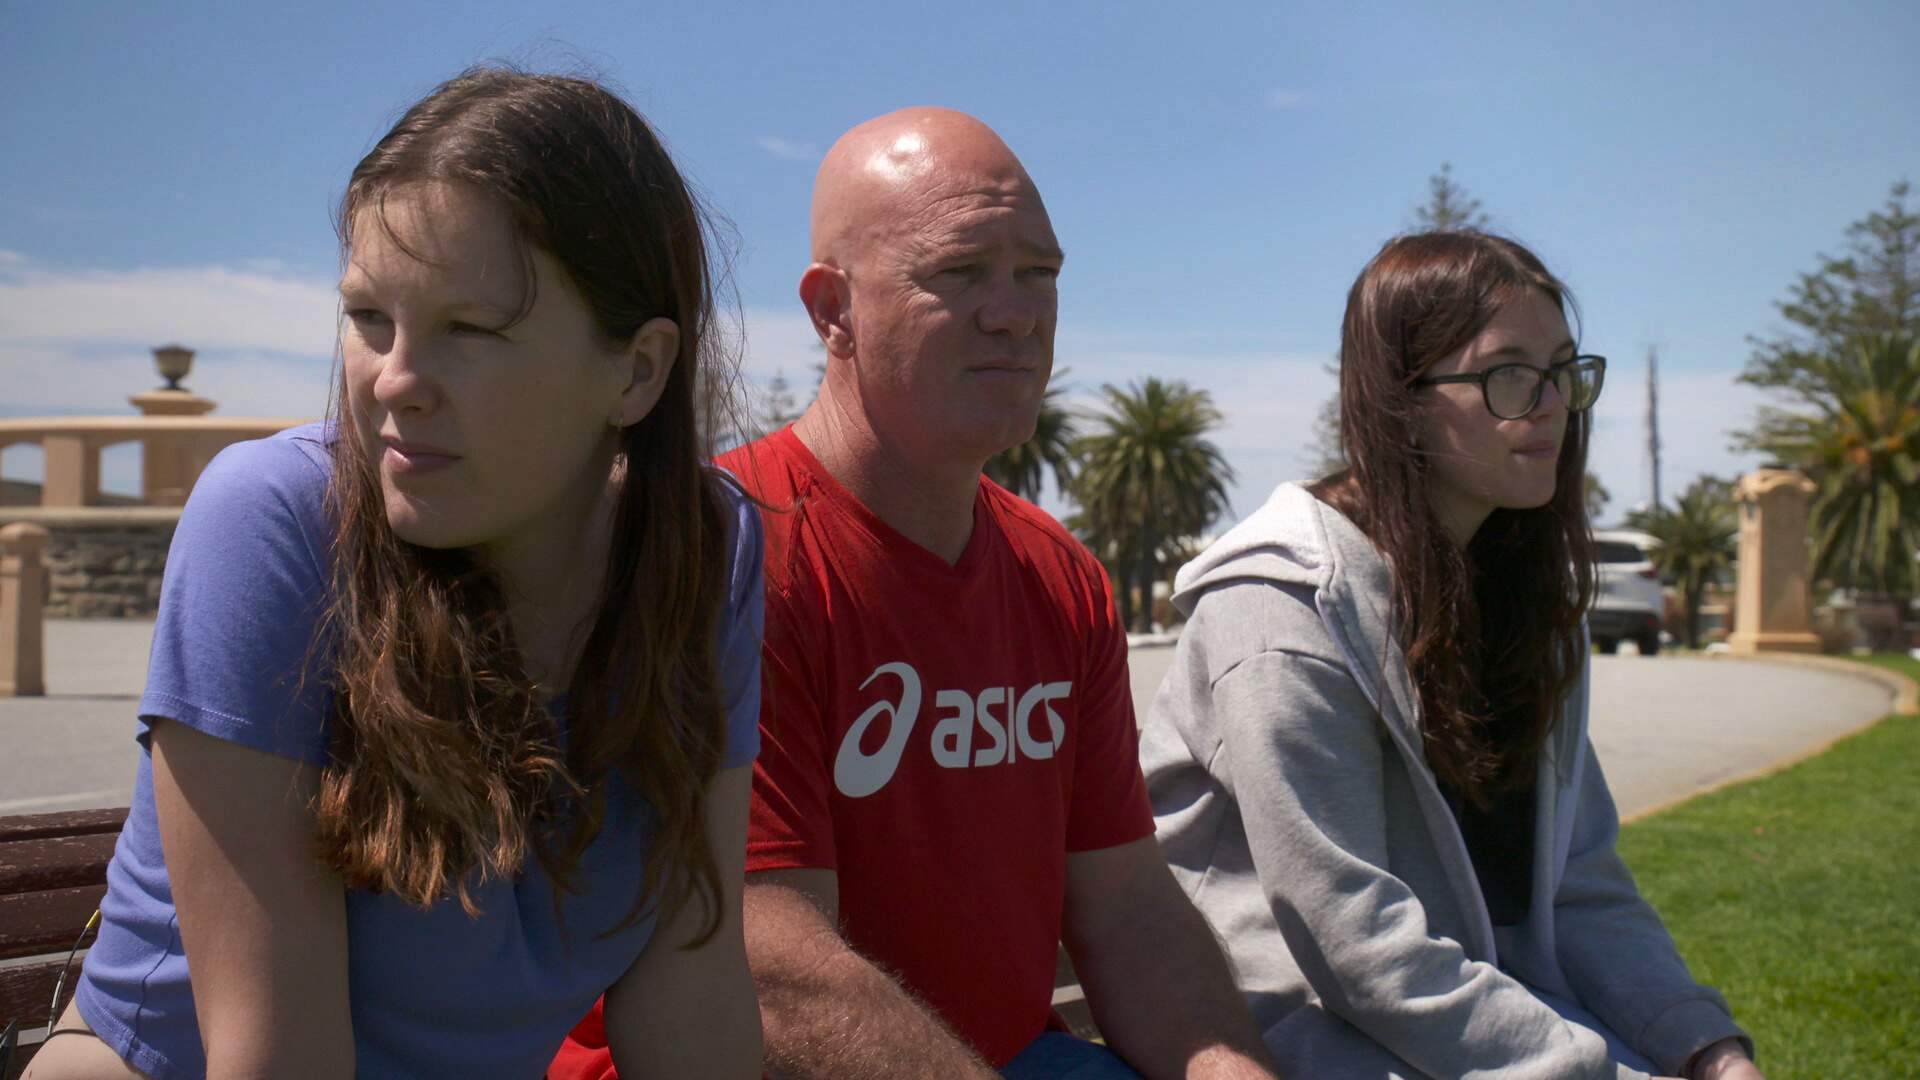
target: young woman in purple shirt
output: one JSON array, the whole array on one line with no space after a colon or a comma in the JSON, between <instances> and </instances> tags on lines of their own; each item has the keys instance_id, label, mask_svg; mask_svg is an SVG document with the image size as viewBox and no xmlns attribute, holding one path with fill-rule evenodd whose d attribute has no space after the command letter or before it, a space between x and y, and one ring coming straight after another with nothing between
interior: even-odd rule
<instances>
[{"instance_id":1,"label":"young woman in purple shirt","mask_svg":"<svg viewBox=\"0 0 1920 1080\"><path fill-rule=\"evenodd\" d=\"M462 74L414 106L355 169L343 200L342 369L331 420L228 449L207 469L183 515L172 547L141 719L146 754L77 996L33 1065L33 1077L539 1076L568 1029L603 992L616 1061L633 1076L758 1076L761 1033L739 925L750 763L757 747L761 543L757 512L707 459L715 375L721 374L702 214L644 119L591 81L487 69Z\"/></svg>"}]
</instances>

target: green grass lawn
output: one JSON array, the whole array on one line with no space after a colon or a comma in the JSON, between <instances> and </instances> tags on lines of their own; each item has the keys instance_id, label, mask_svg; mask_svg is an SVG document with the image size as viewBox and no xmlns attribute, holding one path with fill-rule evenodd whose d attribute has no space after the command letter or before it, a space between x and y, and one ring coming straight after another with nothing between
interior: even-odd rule
<instances>
[{"instance_id":1,"label":"green grass lawn","mask_svg":"<svg viewBox=\"0 0 1920 1080\"><path fill-rule=\"evenodd\" d=\"M1860 662L1882 667L1902 673L1920 682L1920 661L1909 655L1894 653L1886 653L1851 658Z\"/></svg>"},{"instance_id":2,"label":"green grass lawn","mask_svg":"<svg viewBox=\"0 0 1920 1080\"><path fill-rule=\"evenodd\" d=\"M1893 716L1818 756L1767 778L1714 792L1624 828L1619 847L1648 897L1666 921L1698 980L1719 987L1759 1046L1759 1061L1769 1080L1829 1078L1920 1078L1920 715ZM1920 679L1920 662L1904 656L1871 659Z\"/></svg>"}]
</instances>

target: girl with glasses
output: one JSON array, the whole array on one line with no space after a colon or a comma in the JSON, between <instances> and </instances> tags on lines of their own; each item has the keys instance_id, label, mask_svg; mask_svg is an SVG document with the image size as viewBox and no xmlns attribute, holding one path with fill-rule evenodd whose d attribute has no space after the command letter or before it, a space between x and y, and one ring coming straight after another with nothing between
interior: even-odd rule
<instances>
[{"instance_id":1,"label":"girl with glasses","mask_svg":"<svg viewBox=\"0 0 1920 1080\"><path fill-rule=\"evenodd\" d=\"M1605 361L1580 354L1567 322L1567 291L1527 249L1474 231L1437 231L1392 240L1361 273L1349 295L1341 346L1342 470L1312 485L1288 484L1178 574L1173 601L1191 616L1141 737L1160 841L1182 884L1228 943L1256 1018L1287 1075L1326 1077L1759 1077L1721 995L1695 982L1614 850L1618 817L1586 735L1588 646L1582 620L1594 587L1582 487L1591 417Z\"/></svg>"},{"instance_id":2,"label":"girl with glasses","mask_svg":"<svg viewBox=\"0 0 1920 1080\"><path fill-rule=\"evenodd\" d=\"M704 460L724 358L710 329L714 297L701 212L651 128L626 103L590 81L485 69L454 78L411 109L355 168L343 198L342 369L330 420L226 450L199 479L172 543L141 720L145 752L77 998L32 1066L33 1077L540 1077L569 1028L604 994L613 1059L632 1076L757 1077L761 1032L739 924L749 775L757 744L762 543L757 509Z\"/></svg>"}]
</instances>

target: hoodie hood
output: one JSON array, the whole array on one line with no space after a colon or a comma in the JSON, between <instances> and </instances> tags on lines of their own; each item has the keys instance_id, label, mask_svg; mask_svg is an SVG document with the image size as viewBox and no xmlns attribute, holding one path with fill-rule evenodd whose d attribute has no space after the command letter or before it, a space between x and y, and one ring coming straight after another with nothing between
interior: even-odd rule
<instances>
[{"instance_id":1,"label":"hoodie hood","mask_svg":"<svg viewBox=\"0 0 1920 1080\"><path fill-rule=\"evenodd\" d=\"M1315 610L1346 658L1349 668L1372 704L1407 743L1409 753L1420 757L1419 709L1399 646L1394 640L1391 606L1392 582L1388 564L1377 548L1352 522L1297 482L1277 486L1266 502L1178 572L1171 602L1190 616L1202 593L1230 583L1253 581L1312 588Z\"/></svg>"},{"instance_id":2,"label":"hoodie hood","mask_svg":"<svg viewBox=\"0 0 1920 1080\"><path fill-rule=\"evenodd\" d=\"M1391 591L1386 563L1372 543L1346 518L1311 494L1304 485L1290 481L1277 487L1263 505L1178 571L1171 600L1178 609L1189 616L1202 592L1230 581L1256 580L1313 587L1322 592L1345 583L1335 579L1357 575L1356 588L1383 596Z\"/></svg>"}]
</instances>

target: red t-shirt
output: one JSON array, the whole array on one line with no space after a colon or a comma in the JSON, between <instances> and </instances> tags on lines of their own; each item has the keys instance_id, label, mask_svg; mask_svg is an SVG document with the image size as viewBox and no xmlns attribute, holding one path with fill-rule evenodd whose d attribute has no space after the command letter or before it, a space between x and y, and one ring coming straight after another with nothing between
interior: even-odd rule
<instances>
[{"instance_id":1,"label":"red t-shirt","mask_svg":"<svg viewBox=\"0 0 1920 1080\"><path fill-rule=\"evenodd\" d=\"M1048 1028L1064 898L1066 853L1106 848L1151 835L1154 826L1139 767L1125 645L1104 571L1085 548L1049 516L983 478L975 501L973 534L959 562L952 566L879 520L828 474L789 428L719 458L768 509L762 748L755 769L746 869L821 868L836 870L841 920L849 942L931 1005L996 1068ZM561 1065L582 1057L569 1045L551 1075L557 1079L605 1074ZM604 1046L595 1014L575 1037Z\"/></svg>"}]
</instances>

